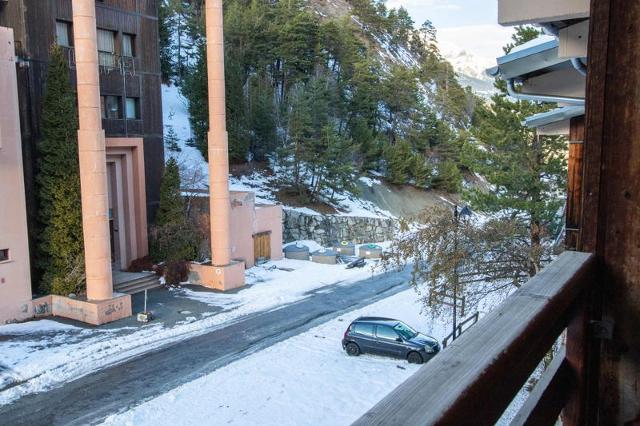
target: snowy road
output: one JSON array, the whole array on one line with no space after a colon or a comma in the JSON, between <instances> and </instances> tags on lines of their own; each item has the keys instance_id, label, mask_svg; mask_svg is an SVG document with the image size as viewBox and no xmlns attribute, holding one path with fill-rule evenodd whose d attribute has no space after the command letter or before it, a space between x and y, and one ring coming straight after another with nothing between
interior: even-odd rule
<instances>
[{"instance_id":1,"label":"snowy road","mask_svg":"<svg viewBox=\"0 0 640 426\"><path fill-rule=\"evenodd\" d=\"M127 412L109 417L104 426L240 425L245 426L336 426L349 425L419 368L408 361L368 355L349 358L341 348L341 339L348 324L359 316L386 316L400 319L435 337L443 338L449 331L446 322L423 314L415 290L409 289L362 308L349 312L298 335L235 362L140 405Z\"/></svg>"},{"instance_id":2,"label":"snowy road","mask_svg":"<svg viewBox=\"0 0 640 426\"><path fill-rule=\"evenodd\" d=\"M25 396L14 403L0 407L0 418L3 424L19 425L60 424L84 424L98 422L108 415L118 412L167 392L183 384L188 383L236 360L303 332L349 310L360 308L407 288L409 271L397 273L391 273L358 282L348 286L330 286L317 291L310 297L277 309L246 316L239 321L216 331L183 341L89 375L48 392Z\"/></svg>"}]
</instances>

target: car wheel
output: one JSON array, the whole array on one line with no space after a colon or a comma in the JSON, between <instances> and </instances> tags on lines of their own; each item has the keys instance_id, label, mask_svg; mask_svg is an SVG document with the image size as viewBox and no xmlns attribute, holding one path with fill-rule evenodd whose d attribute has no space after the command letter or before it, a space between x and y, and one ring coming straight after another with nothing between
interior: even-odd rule
<instances>
[{"instance_id":1,"label":"car wheel","mask_svg":"<svg viewBox=\"0 0 640 426\"><path fill-rule=\"evenodd\" d=\"M351 342L346 345L346 351L349 356L357 356L361 354L360 349L358 345L355 343Z\"/></svg>"},{"instance_id":2,"label":"car wheel","mask_svg":"<svg viewBox=\"0 0 640 426\"><path fill-rule=\"evenodd\" d=\"M423 363L423 359L421 355L419 353L415 352L410 352L407 357L408 362L412 364L421 364Z\"/></svg>"}]
</instances>

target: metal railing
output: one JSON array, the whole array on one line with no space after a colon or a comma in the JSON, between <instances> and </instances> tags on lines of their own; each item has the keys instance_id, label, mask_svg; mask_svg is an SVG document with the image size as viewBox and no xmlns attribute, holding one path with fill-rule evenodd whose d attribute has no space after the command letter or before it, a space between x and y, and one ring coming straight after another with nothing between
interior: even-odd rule
<instances>
[{"instance_id":1,"label":"metal railing","mask_svg":"<svg viewBox=\"0 0 640 426\"><path fill-rule=\"evenodd\" d=\"M485 316L471 329L457 339L359 419L355 425L373 425L494 424L502 415L564 330L569 327L566 350L556 355L513 420L511 424L553 424L563 409L564 424L580 424L584 401L581 385L584 374L585 339L588 334L584 329L588 323L583 308L595 275L595 259L593 255L576 252L565 252L535 277L519 289L497 308Z\"/></svg>"},{"instance_id":2,"label":"metal railing","mask_svg":"<svg viewBox=\"0 0 640 426\"><path fill-rule=\"evenodd\" d=\"M467 331L469 328L477 323L479 319L479 312L476 313L464 320L456 326L455 333L453 332L448 335L444 338L442 343L443 349L447 347L450 341L452 341L461 336L463 332Z\"/></svg>"},{"instance_id":3,"label":"metal railing","mask_svg":"<svg viewBox=\"0 0 640 426\"><path fill-rule=\"evenodd\" d=\"M99 71L103 74L108 74L113 72L117 72L123 75L127 75L134 76L136 73L136 57L124 56L107 52L98 52ZM76 68L75 49L72 47L68 47L62 46L63 50L67 59L70 68L72 69Z\"/></svg>"}]
</instances>

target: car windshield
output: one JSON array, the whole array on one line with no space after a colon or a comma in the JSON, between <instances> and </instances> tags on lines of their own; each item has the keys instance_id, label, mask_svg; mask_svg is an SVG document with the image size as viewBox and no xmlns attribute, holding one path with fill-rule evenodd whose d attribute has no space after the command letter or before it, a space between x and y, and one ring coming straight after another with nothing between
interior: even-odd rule
<instances>
[{"instance_id":1,"label":"car windshield","mask_svg":"<svg viewBox=\"0 0 640 426\"><path fill-rule=\"evenodd\" d=\"M403 339L408 340L413 338L419 333L413 329L409 326L401 322L394 326L394 330L398 332L402 337Z\"/></svg>"}]
</instances>

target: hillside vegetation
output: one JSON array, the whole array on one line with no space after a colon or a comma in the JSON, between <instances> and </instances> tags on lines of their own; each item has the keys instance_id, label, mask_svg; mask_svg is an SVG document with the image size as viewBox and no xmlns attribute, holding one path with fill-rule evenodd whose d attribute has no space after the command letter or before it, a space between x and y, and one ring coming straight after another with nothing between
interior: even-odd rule
<instances>
[{"instance_id":1,"label":"hillside vegetation","mask_svg":"<svg viewBox=\"0 0 640 426\"><path fill-rule=\"evenodd\" d=\"M427 21L418 30L405 9L387 9L383 3L366 0L336 1L318 0L286 0L271 2L260 0L227 0L225 4L225 31L227 99L227 120L231 161L270 161L280 173L283 188L303 200L331 199L335 193L354 190L357 175L375 171L394 184L410 183L423 188L434 187L456 193L461 189L461 172L466 169L461 153L477 99L470 90L461 87L451 66L438 52L435 28ZM188 101L193 137L191 143L200 149L205 159L207 122L205 41L203 37L201 1L166 0L162 4L163 68L166 78L179 84Z\"/></svg>"},{"instance_id":2,"label":"hillside vegetation","mask_svg":"<svg viewBox=\"0 0 640 426\"><path fill-rule=\"evenodd\" d=\"M387 184L409 184L418 189L438 189L446 193L460 193L474 211L486 213L487 226L481 226L483 244L492 244L508 258L507 272L517 277L533 276L550 257L553 244L560 232L566 172L566 147L562 137L540 135L522 124L525 118L553 107L547 104L518 100L507 95L506 83L497 78L494 93L489 102L477 97L469 88L462 88L452 67L439 53L435 28L428 21L417 27L405 9L388 9L383 0L229 0L225 2L225 35L227 111L231 159L237 163L268 162L280 192L290 205L335 204L335 198L357 191L356 184L372 176L383 177ZM164 0L161 25L165 78L177 83L187 99L193 136L191 142L205 156L207 123L205 49L202 27L202 0ZM535 27L517 27L505 51L539 37L540 31ZM451 222L453 209L449 206L441 211L443 225ZM372 185L365 187L374 202L389 201L376 195ZM483 182L481 187L469 183L474 180Z\"/></svg>"}]
</instances>

